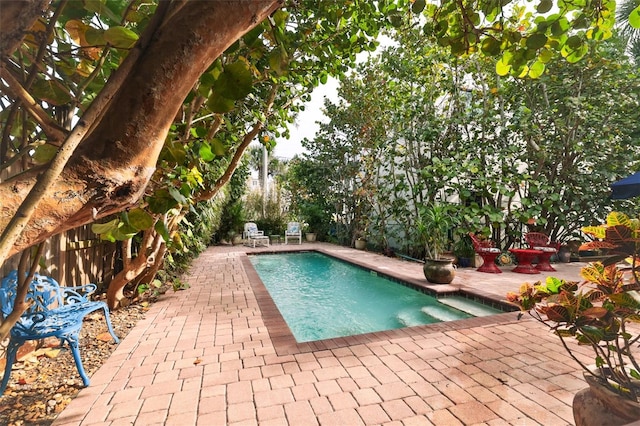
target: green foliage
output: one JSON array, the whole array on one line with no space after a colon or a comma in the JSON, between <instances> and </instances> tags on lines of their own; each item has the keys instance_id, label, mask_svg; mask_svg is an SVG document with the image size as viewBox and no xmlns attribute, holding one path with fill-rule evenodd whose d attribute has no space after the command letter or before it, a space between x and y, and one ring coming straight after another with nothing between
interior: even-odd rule
<instances>
[{"instance_id":1,"label":"green foliage","mask_svg":"<svg viewBox=\"0 0 640 426\"><path fill-rule=\"evenodd\" d=\"M179 232L181 245L181 249L170 251L167 255L165 262L165 273L161 275L164 281L170 281L185 271L192 259L196 257L206 249L220 225L221 214L222 210L222 202L219 198L205 202L199 203L186 215L184 220L180 222Z\"/></svg>"},{"instance_id":2,"label":"green foliage","mask_svg":"<svg viewBox=\"0 0 640 426\"><path fill-rule=\"evenodd\" d=\"M310 182L317 194L323 193L339 211L336 215L352 233L357 231L353 206L360 205L355 200L367 201L366 217L369 234L380 238L382 247L390 244L419 258L424 244L414 237L419 215L417 206L439 199L458 200L459 236L471 231L490 235L506 249L519 242L528 223L533 219L536 229L546 233L555 241L575 240L581 226L599 220L611 207L606 184L630 172L640 160L640 152L633 140L638 136L640 76L623 55L623 46L616 38L605 43L579 64L555 62L546 67L546 74L535 81L496 77L493 71L494 62L478 56L453 62L440 47L425 43L421 35L406 31L397 35L399 43L361 65L358 74L343 80L340 94L346 102L325 106L331 122L322 126L317 138L306 145L310 153L305 173L318 177ZM342 211L350 214L341 219Z\"/></svg>"},{"instance_id":3,"label":"green foliage","mask_svg":"<svg viewBox=\"0 0 640 426\"><path fill-rule=\"evenodd\" d=\"M419 7L412 9L416 13L426 15L427 19L422 28L425 34L435 38L441 46L447 47L452 55L461 56L481 52L486 56L499 58L496 64L497 74L536 78L541 76L549 57L558 54L573 64L586 56L594 41L603 41L612 37L615 21L616 2L612 0L598 3L584 2L563 2L554 10L552 0L543 0L538 3L534 14L529 7L510 1L497 2L491 1L456 2L447 0L437 3L430 3L423 8L421 2Z\"/></svg>"},{"instance_id":4,"label":"green foliage","mask_svg":"<svg viewBox=\"0 0 640 426\"><path fill-rule=\"evenodd\" d=\"M321 163L306 159L294 158L290 163L283 184L290 194L291 200L288 214L300 222L307 224L305 231L316 233L319 239L325 239L331 228L332 196L326 192L326 187L322 181L327 179L326 173L332 165Z\"/></svg>"},{"instance_id":5,"label":"green foliage","mask_svg":"<svg viewBox=\"0 0 640 426\"><path fill-rule=\"evenodd\" d=\"M419 238L425 249L426 258L438 260L443 252L448 247L449 237L449 233L456 224L457 221L456 216L455 206L447 204L442 204L430 203L429 205L419 205L419 215L416 228Z\"/></svg>"},{"instance_id":6,"label":"green foliage","mask_svg":"<svg viewBox=\"0 0 640 426\"><path fill-rule=\"evenodd\" d=\"M475 251L470 237L466 234L460 236L458 240L454 243L453 250L453 254L459 257L469 258L473 258L475 254Z\"/></svg>"},{"instance_id":7,"label":"green foliage","mask_svg":"<svg viewBox=\"0 0 640 426\"><path fill-rule=\"evenodd\" d=\"M157 222L152 216L142 209L135 208L128 211L124 211L117 217L105 223L100 224L94 223L91 227L92 232L99 235L102 240L106 240L111 242L127 240L131 238L139 232L151 228Z\"/></svg>"},{"instance_id":8,"label":"green foliage","mask_svg":"<svg viewBox=\"0 0 640 426\"><path fill-rule=\"evenodd\" d=\"M231 178L229 183L225 189L227 196L222 207L220 222L220 226L216 231L214 237L214 242L219 242L224 239L228 241L233 239L234 236L242 234L245 220L244 207L242 198L246 191L247 180L250 173L248 165L245 161L240 167L238 167Z\"/></svg>"},{"instance_id":9,"label":"green foliage","mask_svg":"<svg viewBox=\"0 0 640 426\"><path fill-rule=\"evenodd\" d=\"M160 294L160 290L163 284L160 280L154 279L150 284L143 283L139 284L136 289L136 292L140 295L147 293L155 297Z\"/></svg>"},{"instance_id":10,"label":"green foliage","mask_svg":"<svg viewBox=\"0 0 640 426\"><path fill-rule=\"evenodd\" d=\"M275 216L267 216L263 218L259 219L255 221L257 225L260 230L264 231L265 235L283 235L286 228L286 222L284 217L280 215Z\"/></svg>"},{"instance_id":11,"label":"green foliage","mask_svg":"<svg viewBox=\"0 0 640 426\"><path fill-rule=\"evenodd\" d=\"M631 222L625 214L614 212L607 217L607 224L602 226L607 232L602 233L591 227L584 228L586 233L603 238L600 242L608 245L616 252L608 261L591 263L581 269L582 283L570 282L554 277L549 277L543 282L522 285L518 293L509 293L506 298L538 321L547 326L561 339L566 350L588 373L594 374L593 370L582 363L574 353L573 347L566 344L565 339L574 338L579 345L591 347L598 375L609 380L608 384L613 390L634 401L640 399L640 389L634 379L640 374L634 353L639 338L628 325L632 323L640 323L640 300L637 293L640 288L637 268L639 264L640 233L637 220ZM631 268L619 268L616 261L620 259L620 255L630 257Z\"/></svg>"}]
</instances>

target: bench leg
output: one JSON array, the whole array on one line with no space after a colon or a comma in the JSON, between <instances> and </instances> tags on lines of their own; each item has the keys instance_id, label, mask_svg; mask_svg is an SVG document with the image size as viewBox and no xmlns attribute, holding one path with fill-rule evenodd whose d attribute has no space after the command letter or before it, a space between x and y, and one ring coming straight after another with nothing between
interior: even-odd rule
<instances>
[{"instance_id":1,"label":"bench leg","mask_svg":"<svg viewBox=\"0 0 640 426\"><path fill-rule=\"evenodd\" d=\"M0 396L3 394L8 384L12 368L12 365L15 361L18 349L25 342L17 342L11 339L8 345L6 355L6 363L4 375L2 381L0 385Z\"/></svg>"},{"instance_id":2,"label":"bench leg","mask_svg":"<svg viewBox=\"0 0 640 426\"><path fill-rule=\"evenodd\" d=\"M60 340L66 341L71 349L74 360L79 374L83 381L84 387L89 386L90 381L84 369L80 355L79 348L79 329L68 332L64 335L60 336Z\"/></svg>"},{"instance_id":3,"label":"bench leg","mask_svg":"<svg viewBox=\"0 0 640 426\"><path fill-rule=\"evenodd\" d=\"M115 343L119 343L119 340L114 331L110 320L109 311L107 305L105 304L102 309L103 309L106 323L108 328L109 333L110 333L113 338Z\"/></svg>"}]
</instances>

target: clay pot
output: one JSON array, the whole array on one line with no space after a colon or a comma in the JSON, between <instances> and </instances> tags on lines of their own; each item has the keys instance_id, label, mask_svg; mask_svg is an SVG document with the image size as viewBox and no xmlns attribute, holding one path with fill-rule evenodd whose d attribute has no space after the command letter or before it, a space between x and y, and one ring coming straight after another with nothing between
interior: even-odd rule
<instances>
[{"instance_id":1,"label":"clay pot","mask_svg":"<svg viewBox=\"0 0 640 426\"><path fill-rule=\"evenodd\" d=\"M573 402L573 413L576 426L618 426L630 424L632 422L640 420L640 403L628 399L618 394L603 384L601 380L587 373L584 374L585 379L589 385L589 388L579 391L575 396Z\"/></svg>"},{"instance_id":2,"label":"clay pot","mask_svg":"<svg viewBox=\"0 0 640 426\"><path fill-rule=\"evenodd\" d=\"M455 269L453 265L453 259L425 259L425 263L423 270L425 277L429 282L439 284L448 284L452 282L455 276Z\"/></svg>"}]
</instances>

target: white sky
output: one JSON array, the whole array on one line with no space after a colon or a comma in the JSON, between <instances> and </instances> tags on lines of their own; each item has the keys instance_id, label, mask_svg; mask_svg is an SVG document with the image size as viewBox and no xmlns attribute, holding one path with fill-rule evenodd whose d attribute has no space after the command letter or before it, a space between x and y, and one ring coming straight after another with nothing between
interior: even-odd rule
<instances>
[{"instance_id":1,"label":"white sky","mask_svg":"<svg viewBox=\"0 0 640 426\"><path fill-rule=\"evenodd\" d=\"M319 128L316 122L327 120L322 111L324 104L324 99L328 98L335 102L338 100L337 89L339 85L339 80L330 77L326 84L318 86L312 93L310 102L305 105L305 110L300 113L295 123L289 126L290 134L290 138L286 139L282 138L278 139L275 149L275 156L290 158L297 154L300 154L305 151L300 142L305 138L312 140Z\"/></svg>"},{"instance_id":2,"label":"white sky","mask_svg":"<svg viewBox=\"0 0 640 426\"><path fill-rule=\"evenodd\" d=\"M310 102L305 107L305 111L299 114L295 124L289 125L290 135L289 139L279 138L277 142L273 155L288 158L290 158L305 151L300 142L304 138L312 140L319 128L316 121L328 121L321 110L323 108L325 96L334 102L338 101L337 91L340 83L338 79L330 77L325 85L318 86L312 93ZM383 34L378 39L380 43L379 49L396 44L393 40ZM362 62L366 60L369 55L374 55L377 53L365 52L360 52L356 58L356 62Z\"/></svg>"}]
</instances>

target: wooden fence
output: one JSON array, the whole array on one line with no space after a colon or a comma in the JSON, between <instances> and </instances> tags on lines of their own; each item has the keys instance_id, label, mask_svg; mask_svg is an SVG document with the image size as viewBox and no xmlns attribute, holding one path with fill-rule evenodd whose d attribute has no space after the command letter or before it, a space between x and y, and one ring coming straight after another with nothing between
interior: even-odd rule
<instances>
[{"instance_id":1,"label":"wooden fence","mask_svg":"<svg viewBox=\"0 0 640 426\"><path fill-rule=\"evenodd\" d=\"M92 232L90 226L86 225L52 237L47 241L41 262L40 273L51 276L64 286L73 286L94 283L99 287L108 285L114 275L114 266L116 262L116 244L105 241L100 241L97 235ZM16 269L20 255L16 255L6 261L0 269L0 276L4 276L12 269Z\"/></svg>"}]
</instances>

